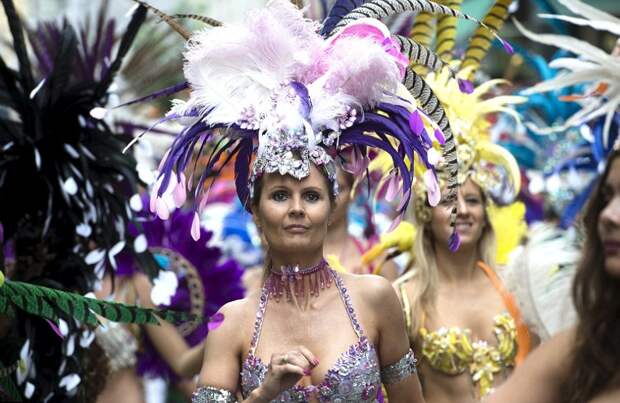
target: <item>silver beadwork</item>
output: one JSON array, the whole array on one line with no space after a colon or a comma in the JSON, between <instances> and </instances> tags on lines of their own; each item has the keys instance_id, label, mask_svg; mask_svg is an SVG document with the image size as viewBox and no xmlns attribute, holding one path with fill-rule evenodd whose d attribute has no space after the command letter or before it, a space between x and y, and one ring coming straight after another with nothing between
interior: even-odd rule
<instances>
[{"instance_id":1,"label":"silver beadwork","mask_svg":"<svg viewBox=\"0 0 620 403\"><path fill-rule=\"evenodd\" d=\"M238 403L233 393L225 389L222 389L210 386L202 386L195 391L192 396L192 403Z\"/></svg>"},{"instance_id":2,"label":"silver beadwork","mask_svg":"<svg viewBox=\"0 0 620 403\"><path fill-rule=\"evenodd\" d=\"M384 384L392 384L397 383L413 374L417 372L416 363L417 361L411 348L409 351L397 362L381 369L381 379Z\"/></svg>"}]
</instances>

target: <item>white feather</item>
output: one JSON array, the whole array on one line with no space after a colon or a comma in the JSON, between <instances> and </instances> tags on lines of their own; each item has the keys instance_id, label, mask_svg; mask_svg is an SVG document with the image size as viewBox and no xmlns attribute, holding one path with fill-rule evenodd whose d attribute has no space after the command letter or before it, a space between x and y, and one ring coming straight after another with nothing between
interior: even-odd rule
<instances>
[{"instance_id":1,"label":"white feather","mask_svg":"<svg viewBox=\"0 0 620 403\"><path fill-rule=\"evenodd\" d=\"M539 17L547 19L554 19L569 22L576 25L585 26L589 26L602 31L607 31L616 35L620 35L620 19L616 22L605 21L597 20L591 20L582 18L559 15L545 14L539 14Z\"/></svg>"},{"instance_id":2,"label":"white feather","mask_svg":"<svg viewBox=\"0 0 620 403\"><path fill-rule=\"evenodd\" d=\"M185 74L192 88L192 92L185 108L211 109L208 118L208 123L229 123L237 121L242 110L251 99L253 105L268 104L271 91L279 85L292 80L300 62L311 61L311 57L303 57L304 53L320 46L321 38L315 33L313 37L309 34L313 25L304 20L300 12L289 3L279 0L270 3L266 8L249 15L244 25L240 26L230 25L201 31L192 37L185 53L186 62L184 68ZM298 55L297 59L290 55Z\"/></svg>"},{"instance_id":3,"label":"white feather","mask_svg":"<svg viewBox=\"0 0 620 403\"><path fill-rule=\"evenodd\" d=\"M591 69L584 71L575 72L560 74L552 79L541 82L537 84L533 87L522 92L525 95L530 95L536 93L545 92L559 89L580 83L589 81L600 80L600 75L606 71L606 68L602 67Z\"/></svg>"},{"instance_id":4,"label":"white feather","mask_svg":"<svg viewBox=\"0 0 620 403\"><path fill-rule=\"evenodd\" d=\"M617 18L603 11L582 2L578 0L559 0L559 3L563 5L575 14L582 16L589 19L594 20L606 21L611 23L620 24L620 19Z\"/></svg>"},{"instance_id":5,"label":"white feather","mask_svg":"<svg viewBox=\"0 0 620 403\"><path fill-rule=\"evenodd\" d=\"M613 60L613 57L598 48L578 39L567 36L551 34L538 34L528 30L521 24L517 20L513 20L515 24L521 33L528 38L536 42L564 49L577 54L589 60L603 62L609 62Z\"/></svg>"}]
</instances>

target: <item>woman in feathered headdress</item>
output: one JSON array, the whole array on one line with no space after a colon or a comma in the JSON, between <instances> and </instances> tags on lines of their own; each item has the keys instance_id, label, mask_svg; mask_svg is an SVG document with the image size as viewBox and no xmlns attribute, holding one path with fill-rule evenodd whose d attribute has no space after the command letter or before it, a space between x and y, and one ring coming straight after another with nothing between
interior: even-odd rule
<instances>
[{"instance_id":1,"label":"woman in feathered headdress","mask_svg":"<svg viewBox=\"0 0 620 403\"><path fill-rule=\"evenodd\" d=\"M397 297L388 282L379 278L336 274L322 258L325 235L337 192L335 165L327 149L338 154L343 146L353 147L366 159L370 148L382 149L390 156L393 166L389 173L400 197L399 214L404 213L411 197L415 155L427 171L426 183L436 187L435 165L439 162L433 144L442 142L448 178L448 204L455 202L457 165L453 139L443 108L422 77L410 68L410 62L436 68L437 58L430 51L407 38L393 37L378 18L405 11L426 11L470 18L449 8L428 1L378 0L367 2L340 2L321 27L304 19L295 6L280 0L249 16L244 26L220 26L191 36L186 53L185 73L191 92L188 101L178 101L164 120L180 119L186 126L161 162L159 179L151 200L151 209L166 218L168 211L162 195L172 194L177 205L184 201L188 184L183 173L188 165L195 145L214 144L210 159L196 189L201 189L204 177L220 171L222 164L235 157L236 190L265 237L267 253L263 290L222 308L224 323L207 337L200 387L193 401L234 401L238 392L248 401L255 399L286 401L376 401L382 381L391 401L422 401L413 354L409 348ZM435 129L434 140L417 128L424 117ZM200 210L208 194L198 191L196 207ZM458 235L454 232L448 236L451 246L458 246ZM194 239L199 238L197 213L192 232ZM335 335L333 328L345 329ZM401 54L399 40L405 45Z\"/></svg>"},{"instance_id":2,"label":"woman in feathered headdress","mask_svg":"<svg viewBox=\"0 0 620 403\"><path fill-rule=\"evenodd\" d=\"M413 268L395 283L401 301L411 343L421 357L419 366L426 402L454 401L471 402L478 400L506 377L512 367L529 352L530 337L512 297L507 291L495 271L497 257L506 264L508 252L518 244L527 227L523 219L524 209L522 205L498 207L512 202L520 189L520 173L515 160L507 151L491 142L488 114L502 112L514 115L507 105L523 102L523 97L503 96L489 97L488 92L503 80L491 80L466 93L461 92L455 82L449 80L450 69L425 75L426 80L444 106L455 136L459 166L457 178L459 185L456 228L460 239L460 248L452 252L446 242L450 232L449 207L441 202L435 207L423 198L438 199L446 189L441 169L439 187L430 187L424 180L424 171L417 169L418 179L414 185L416 201L413 206L413 223L404 223L392 234L386 234L380 245L365 257L371 259L382 249L398 249L411 252ZM472 77L490 44L484 30L475 33L456 76L465 79ZM437 53L446 61L450 61L455 35L455 21L442 17L437 22ZM495 28L500 27L507 14L508 1L497 1L483 21ZM433 25L423 17L414 24L413 35L421 35L421 29ZM501 238L502 248L497 249L497 235ZM431 40L432 31L423 36ZM459 6L460 2L452 0L451 5Z\"/></svg>"}]
</instances>

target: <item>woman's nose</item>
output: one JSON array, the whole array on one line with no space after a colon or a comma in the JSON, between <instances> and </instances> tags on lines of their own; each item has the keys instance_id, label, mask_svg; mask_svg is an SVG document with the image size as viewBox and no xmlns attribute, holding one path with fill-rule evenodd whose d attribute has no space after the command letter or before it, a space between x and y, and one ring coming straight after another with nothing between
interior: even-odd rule
<instances>
[{"instance_id":1,"label":"woman's nose","mask_svg":"<svg viewBox=\"0 0 620 403\"><path fill-rule=\"evenodd\" d=\"M468 208L467 204L462 196L459 194L457 198L457 203L458 213L459 215L463 214L462 215L468 214Z\"/></svg>"},{"instance_id":2,"label":"woman's nose","mask_svg":"<svg viewBox=\"0 0 620 403\"><path fill-rule=\"evenodd\" d=\"M620 227L620 196L615 196L609 203L601 212L600 219L603 224L608 227Z\"/></svg>"},{"instance_id":3,"label":"woman's nose","mask_svg":"<svg viewBox=\"0 0 620 403\"><path fill-rule=\"evenodd\" d=\"M303 216L305 213L302 200L301 201L301 197L292 197L290 206L289 211L289 215L297 217L299 216Z\"/></svg>"}]
</instances>

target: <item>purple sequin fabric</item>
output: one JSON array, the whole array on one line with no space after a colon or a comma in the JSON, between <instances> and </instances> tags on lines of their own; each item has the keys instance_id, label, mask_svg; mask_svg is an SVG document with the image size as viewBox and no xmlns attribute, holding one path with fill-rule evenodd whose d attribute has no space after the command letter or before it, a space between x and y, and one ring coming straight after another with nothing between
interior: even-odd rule
<instances>
[{"instance_id":1,"label":"purple sequin fabric","mask_svg":"<svg viewBox=\"0 0 620 403\"><path fill-rule=\"evenodd\" d=\"M311 396L315 396L319 402L377 402L377 396L381 386L379 362L375 348L364 335L357 318L347 291L341 279L335 271L329 269L329 273L334 279L357 337L358 341L342 354L336 362L333 368L328 371L323 381L319 385L303 386L296 386L281 393L273 402L307 402ZM241 379L242 396L246 397L264 381L267 373L267 366L255 353L259 338L269 295L266 286L262 289L249 355L242 364Z\"/></svg>"}]
</instances>

